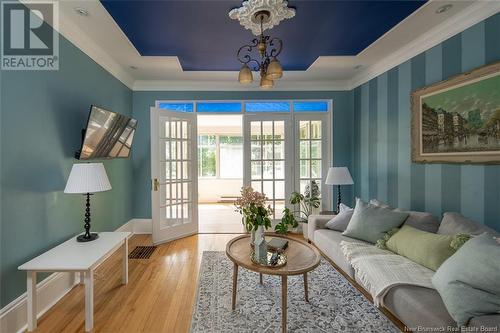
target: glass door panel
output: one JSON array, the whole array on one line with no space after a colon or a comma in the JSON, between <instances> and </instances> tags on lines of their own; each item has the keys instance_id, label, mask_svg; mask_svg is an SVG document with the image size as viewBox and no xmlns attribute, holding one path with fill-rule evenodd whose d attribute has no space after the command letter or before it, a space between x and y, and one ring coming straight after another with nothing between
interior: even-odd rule
<instances>
[{"instance_id":1,"label":"glass door panel","mask_svg":"<svg viewBox=\"0 0 500 333\"><path fill-rule=\"evenodd\" d=\"M153 183L152 194L153 236L153 242L159 243L196 233L198 229L197 212L197 167L197 154L192 153L197 148L196 135L196 115L152 108L151 113L151 138L152 172Z\"/></svg>"},{"instance_id":2,"label":"glass door panel","mask_svg":"<svg viewBox=\"0 0 500 333\"><path fill-rule=\"evenodd\" d=\"M290 140L290 135L285 131L289 127L290 115L274 115L264 114L255 115L245 115L245 163L246 167L244 176L245 184L252 186L253 189L265 194L268 199L268 202L274 210L273 219L280 219L284 208L287 195L290 191L292 186L291 181L291 163L287 160L286 147L289 147L288 140Z\"/></svg>"},{"instance_id":3,"label":"glass door panel","mask_svg":"<svg viewBox=\"0 0 500 333\"><path fill-rule=\"evenodd\" d=\"M298 148L295 157L295 162L298 166L295 176L295 187L302 194L306 196L313 194L317 194L322 200L322 206L326 209L330 208L331 189L325 188L324 181L328 167L328 161L330 160L329 153L326 148L328 140L327 129L327 115L319 114L294 114L295 128L295 144Z\"/></svg>"}]
</instances>

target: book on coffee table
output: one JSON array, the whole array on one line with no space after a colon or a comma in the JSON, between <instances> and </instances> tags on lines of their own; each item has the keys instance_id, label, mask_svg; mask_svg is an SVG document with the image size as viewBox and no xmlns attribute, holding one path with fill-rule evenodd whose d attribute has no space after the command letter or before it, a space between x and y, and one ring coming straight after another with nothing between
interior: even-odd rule
<instances>
[{"instance_id":1,"label":"book on coffee table","mask_svg":"<svg viewBox=\"0 0 500 333\"><path fill-rule=\"evenodd\" d=\"M274 237L269 240L267 244L269 250L272 251L282 251L286 249L288 245L288 240L281 238Z\"/></svg>"}]
</instances>

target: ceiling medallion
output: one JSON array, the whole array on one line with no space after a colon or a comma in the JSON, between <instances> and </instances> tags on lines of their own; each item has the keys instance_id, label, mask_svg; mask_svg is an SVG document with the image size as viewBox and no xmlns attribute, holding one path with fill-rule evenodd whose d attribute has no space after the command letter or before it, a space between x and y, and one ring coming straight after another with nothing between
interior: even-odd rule
<instances>
[{"instance_id":1,"label":"ceiling medallion","mask_svg":"<svg viewBox=\"0 0 500 333\"><path fill-rule=\"evenodd\" d=\"M259 36L264 31L272 28L277 25L283 20L293 18L295 15L295 9L287 7L288 5L287 1L281 0L249 0L243 2L241 7L232 10L228 13L230 18L239 20L240 24L247 29L252 31L255 36ZM257 17L257 12L267 11L269 15L265 22L261 22Z\"/></svg>"},{"instance_id":2,"label":"ceiling medallion","mask_svg":"<svg viewBox=\"0 0 500 333\"><path fill-rule=\"evenodd\" d=\"M250 44L244 45L240 47L237 53L237 58L243 65L240 70L238 79L241 84L247 84L253 82L253 77L252 70L260 72L260 87L264 89L268 89L273 87L276 80L279 80L283 74L283 69L277 57L282 52L283 43L281 39L274 37L272 38L268 35L264 35L264 26L270 22L273 15L268 9L263 9L253 13L252 22L259 22L260 32L258 37L253 39ZM243 3L243 5L250 3L276 3L284 4L285 8L287 3L280 0L251 0ZM252 58L252 51L257 50L261 59ZM293 17L295 14L295 10L293 10ZM269 26L274 26L274 23Z\"/></svg>"}]
</instances>

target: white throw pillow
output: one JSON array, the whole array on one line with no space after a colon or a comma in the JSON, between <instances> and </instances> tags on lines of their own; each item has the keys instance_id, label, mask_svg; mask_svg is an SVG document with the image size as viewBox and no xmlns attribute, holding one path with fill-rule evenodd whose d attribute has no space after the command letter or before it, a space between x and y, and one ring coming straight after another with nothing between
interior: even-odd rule
<instances>
[{"instance_id":1,"label":"white throw pillow","mask_svg":"<svg viewBox=\"0 0 500 333\"><path fill-rule=\"evenodd\" d=\"M327 222L325 226L330 229L343 232L344 231L345 231L350 221L354 211L354 209L342 203L341 202L339 209L339 214L334 217L329 221Z\"/></svg>"}]
</instances>

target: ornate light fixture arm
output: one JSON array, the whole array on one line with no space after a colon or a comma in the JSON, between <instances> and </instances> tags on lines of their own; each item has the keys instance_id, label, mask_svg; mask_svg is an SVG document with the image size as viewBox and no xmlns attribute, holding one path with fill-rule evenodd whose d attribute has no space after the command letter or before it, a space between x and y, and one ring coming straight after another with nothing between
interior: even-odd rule
<instances>
[{"instance_id":1,"label":"ornate light fixture arm","mask_svg":"<svg viewBox=\"0 0 500 333\"><path fill-rule=\"evenodd\" d=\"M269 57L273 57L275 58L281 53L283 44L282 40L278 38L274 37L269 42L269 46L271 49L269 53Z\"/></svg>"},{"instance_id":2,"label":"ornate light fixture arm","mask_svg":"<svg viewBox=\"0 0 500 333\"><path fill-rule=\"evenodd\" d=\"M260 62L257 60L252 58L250 54L251 54L252 50L256 47L258 43L258 39L254 39L251 44L245 45L239 48L238 52L237 53L237 59L243 64L249 65L254 62L253 69L254 70L256 71L260 70Z\"/></svg>"}]
</instances>

